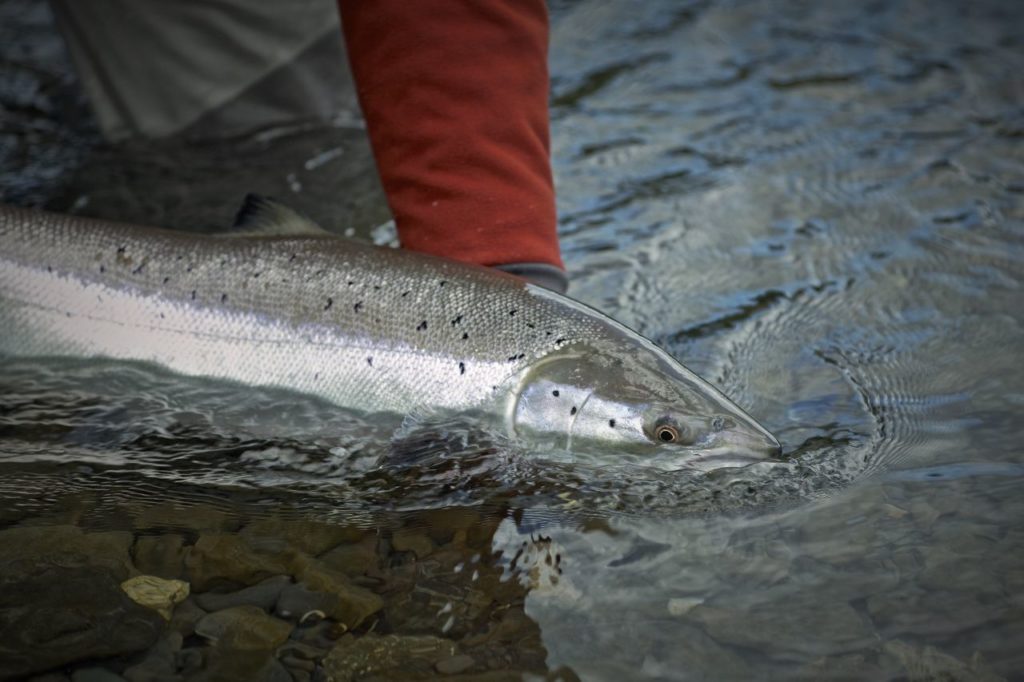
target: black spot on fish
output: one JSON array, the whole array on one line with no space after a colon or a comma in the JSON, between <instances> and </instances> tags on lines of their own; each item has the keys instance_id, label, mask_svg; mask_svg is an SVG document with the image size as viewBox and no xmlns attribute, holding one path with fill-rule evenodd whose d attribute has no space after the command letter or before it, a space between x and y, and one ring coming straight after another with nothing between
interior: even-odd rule
<instances>
[{"instance_id":1,"label":"black spot on fish","mask_svg":"<svg viewBox=\"0 0 1024 682\"><path fill-rule=\"evenodd\" d=\"M47 269L48 273L52 273L53 271L52 267L49 265L48 264Z\"/></svg>"},{"instance_id":2,"label":"black spot on fish","mask_svg":"<svg viewBox=\"0 0 1024 682\"><path fill-rule=\"evenodd\" d=\"M317 276L322 276L325 274L325 270L321 269L322 270L317 270L315 274Z\"/></svg>"},{"instance_id":3,"label":"black spot on fish","mask_svg":"<svg viewBox=\"0 0 1024 682\"><path fill-rule=\"evenodd\" d=\"M164 313L160 313L160 319L165 319L165 315Z\"/></svg>"},{"instance_id":4,"label":"black spot on fish","mask_svg":"<svg viewBox=\"0 0 1024 682\"><path fill-rule=\"evenodd\" d=\"M440 280L442 281L439 281L439 287L443 287L448 283L444 280Z\"/></svg>"},{"instance_id":5,"label":"black spot on fish","mask_svg":"<svg viewBox=\"0 0 1024 682\"><path fill-rule=\"evenodd\" d=\"M469 337L468 333L463 333L462 338L462 340L467 340Z\"/></svg>"},{"instance_id":6,"label":"black spot on fish","mask_svg":"<svg viewBox=\"0 0 1024 682\"><path fill-rule=\"evenodd\" d=\"M545 334L545 336L551 336L552 334L552 332L550 331L546 331Z\"/></svg>"},{"instance_id":7,"label":"black spot on fish","mask_svg":"<svg viewBox=\"0 0 1024 682\"><path fill-rule=\"evenodd\" d=\"M358 312L362 310L363 304L362 302L356 302L353 307L355 312Z\"/></svg>"},{"instance_id":8,"label":"black spot on fish","mask_svg":"<svg viewBox=\"0 0 1024 682\"><path fill-rule=\"evenodd\" d=\"M577 407L575 406L573 406L570 411L570 414L571 416L576 414L577 412Z\"/></svg>"},{"instance_id":9,"label":"black spot on fish","mask_svg":"<svg viewBox=\"0 0 1024 682\"><path fill-rule=\"evenodd\" d=\"M404 297L408 296L408 294L412 292L409 291L402 292L401 297L405 298Z\"/></svg>"},{"instance_id":10,"label":"black spot on fish","mask_svg":"<svg viewBox=\"0 0 1024 682\"><path fill-rule=\"evenodd\" d=\"M255 278L259 278L261 274L260 272L255 272L252 276L255 280Z\"/></svg>"},{"instance_id":11,"label":"black spot on fish","mask_svg":"<svg viewBox=\"0 0 1024 682\"><path fill-rule=\"evenodd\" d=\"M553 389L552 394L555 397L559 397L560 395L560 394L559 390L554 390Z\"/></svg>"},{"instance_id":12,"label":"black spot on fish","mask_svg":"<svg viewBox=\"0 0 1024 682\"><path fill-rule=\"evenodd\" d=\"M170 278L171 277L164 277L162 281L163 284L167 284L169 282Z\"/></svg>"},{"instance_id":13,"label":"black spot on fish","mask_svg":"<svg viewBox=\"0 0 1024 682\"><path fill-rule=\"evenodd\" d=\"M509 356L508 361L512 362L516 360L517 358L516 354L515 355Z\"/></svg>"},{"instance_id":14,"label":"black spot on fish","mask_svg":"<svg viewBox=\"0 0 1024 682\"><path fill-rule=\"evenodd\" d=\"M219 264L222 268L225 264L226 266L227 259L223 258L222 258L219 263Z\"/></svg>"},{"instance_id":15,"label":"black spot on fish","mask_svg":"<svg viewBox=\"0 0 1024 682\"><path fill-rule=\"evenodd\" d=\"M119 254L124 254L126 250L126 246L121 246L117 248L116 253Z\"/></svg>"},{"instance_id":16,"label":"black spot on fish","mask_svg":"<svg viewBox=\"0 0 1024 682\"><path fill-rule=\"evenodd\" d=\"M535 325L532 323L526 323L526 326L531 329L535 329Z\"/></svg>"},{"instance_id":17,"label":"black spot on fish","mask_svg":"<svg viewBox=\"0 0 1024 682\"><path fill-rule=\"evenodd\" d=\"M609 421L609 425L611 428L615 428L616 424L616 423L615 419L610 419Z\"/></svg>"},{"instance_id":18,"label":"black spot on fish","mask_svg":"<svg viewBox=\"0 0 1024 682\"><path fill-rule=\"evenodd\" d=\"M427 329L428 324L426 320L424 320L416 327L417 331L423 331Z\"/></svg>"},{"instance_id":19,"label":"black spot on fish","mask_svg":"<svg viewBox=\"0 0 1024 682\"><path fill-rule=\"evenodd\" d=\"M352 280L348 280L347 283L348 286L352 286L356 283Z\"/></svg>"},{"instance_id":20,"label":"black spot on fish","mask_svg":"<svg viewBox=\"0 0 1024 682\"><path fill-rule=\"evenodd\" d=\"M193 265L191 264L186 267L186 272L192 272L193 268Z\"/></svg>"},{"instance_id":21,"label":"black spot on fish","mask_svg":"<svg viewBox=\"0 0 1024 682\"><path fill-rule=\"evenodd\" d=\"M458 364L459 366L460 374L465 374L465 366L464 362L459 362Z\"/></svg>"},{"instance_id":22,"label":"black spot on fish","mask_svg":"<svg viewBox=\"0 0 1024 682\"><path fill-rule=\"evenodd\" d=\"M180 255L177 255L175 259L176 261L180 261L183 260L184 256Z\"/></svg>"},{"instance_id":23,"label":"black spot on fish","mask_svg":"<svg viewBox=\"0 0 1024 682\"><path fill-rule=\"evenodd\" d=\"M222 293L221 298L222 299L220 299L222 303L226 302L228 298L228 296L226 293Z\"/></svg>"},{"instance_id":24,"label":"black spot on fish","mask_svg":"<svg viewBox=\"0 0 1024 682\"><path fill-rule=\"evenodd\" d=\"M142 264L141 264L136 268L132 270L132 275L136 275L140 274L143 270L146 264L144 261Z\"/></svg>"},{"instance_id":25,"label":"black spot on fish","mask_svg":"<svg viewBox=\"0 0 1024 682\"><path fill-rule=\"evenodd\" d=\"M293 253L290 255L289 262L296 260L296 255L297 254Z\"/></svg>"},{"instance_id":26,"label":"black spot on fish","mask_svg":"<svg viewBox=\"0 0 1024 682\"><path fill-rule=\"evenodd\" d=\"M509 311L509 316L515 316L516 312L517 314L517 309L513 309Z\"/></svg>"},{"instance_id":27,"label":"black spot on fish","mask_svg":"<svg viewBox=\"0 0 1024 682\"><path fill-rule=\"evenodd\" d=\"M327 301L324 307L324 310L328 310L332 307L333 303L333 299L329 296L326 301Z\"/></svg>"},{"instance_id":28,"label":"black spot on fish","mask_svg":"<svg viewBox=\"0 0 1024 682\"><path fill-rule=\"evenodd\" d=\"M373 288L375 291L379 291L381 288L381 286L379 285L374 285Z\"/></svg>"},{"instance_id":29,"label":"black spot on fish","mask_svg":"<svg viewBox=\"0 0 1024 682\"><path fill-rule=\"evenodd\" d=\"M373 358L371 357L367 357L366 359L368 366L372 367L373 365Z\"/></svg>"},{"instance_id":30,"label":"black spot on fish","mask_svg":"<svg viewBox=\"0 0 1024 682\"><path fill-rule=\"evenodd\" d=\"M463 318L463 315L459 314L461 315L456 316L451 322L452 326L456 326L456 325L460 324Z\"/></svg>"},{"instance_id":31,"label":"black spot on fish","mask_svg":"<svg viewBox=\"0 0 1024 682\"><path fill-rule=\"evenodd\" d=\"M314 380L319 380L320 375L318 371L314 376Z\"/></svg>"},{"instance_id":32,"label":"black spot on fish","mask_svg":"<svg viewBox=\"0 0 1024 682\"><path fill-rule=\"evenodd\" d=\"M100 273L105 273L106 269L105 266L101 265L99 268Z\"/></svg>"},{"instance_id":33,"label":"black spot on fish","mask_svg":"<svg viewBox=\"0 0 1024 682\"><path fill-rule=\"evenodd\" d=\"M196 290L192 290L191 293L191 299L194 300L196 299Z\"/></svg>"},{"instance_id":34,"label":"black spot on fish","mask_svg":"<svg viewBox=\"0 0 1024 682\"><path fill-rule=\"evenodd\" d=\"M560 345L565 342L565 339L563 338L559 338L555 340L555 344L557 345Z\"/></svg>"}]
</instances>

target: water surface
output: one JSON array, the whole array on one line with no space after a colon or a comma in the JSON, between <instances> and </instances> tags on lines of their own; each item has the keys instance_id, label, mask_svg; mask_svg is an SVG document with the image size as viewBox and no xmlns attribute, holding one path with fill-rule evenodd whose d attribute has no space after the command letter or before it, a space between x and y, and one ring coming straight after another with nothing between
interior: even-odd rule
<instances>
[{"instance_id":1,"label":"water surface","mask_svg":"<svg viewBox=\"0 0 1024 682\"><path fill-rule=\"evenodd\" d=\"M398 444L381 440L366 421L305 397L180 379L143 366L72 362L4 362L0 369L0 537L6 557L51 552L22 545L25 529L50 528L52 537L116 537L132 566L108 570L184 576L195 593L231 591L271 574L300 575L291 554L337 567L384 604L322 650L393 638L404 651L453 642L464 659L391 655L393 677L495 671L570 679L1015 679L1024 667L1024 427L1024 297L1024 89L1023 8L1017 4L893 1L849 4L740 0L733 2L578 2L553 5L553 146L563 246L575 296L641 331L722 389L779 436L785 461L705 476L671 475L631 462L546 462L465 422L442 425ZM92 131L52 37L45 6L18 2L17 46L5 49L1 157L6 202L201 231L226 223L246 190L274 194L339 232L387 240L387 216L358 125L302 126L214 143L106 148ZM235 537L266 571L215 575L211 541ZM175 669L187 678L239 668L237 662L194 634L177 647L205 651L200 667ZM125 675L149 655L138 651L58 664L66 669L99 664ZM296 677L297 664L280 650L267 655Z\"/></svg>"}]
</instances>

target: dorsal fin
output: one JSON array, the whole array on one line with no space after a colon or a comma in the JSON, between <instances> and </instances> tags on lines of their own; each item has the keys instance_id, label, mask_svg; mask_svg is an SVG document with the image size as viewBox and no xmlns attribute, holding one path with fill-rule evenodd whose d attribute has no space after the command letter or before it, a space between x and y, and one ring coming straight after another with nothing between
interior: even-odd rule
<instances>
[{"instance_id":1,"label":"dorsal fin","mask_svg":"<svg viewBox=\"0 0 1024 682\"><path fill-rule=\"evenodd\" d=\"M328 232L314 223L314 222L275 200L258 194L248 193L236 215L233 227L223 236L259 237L282 236L333 236Z\"/></svg>"}]
</instances>

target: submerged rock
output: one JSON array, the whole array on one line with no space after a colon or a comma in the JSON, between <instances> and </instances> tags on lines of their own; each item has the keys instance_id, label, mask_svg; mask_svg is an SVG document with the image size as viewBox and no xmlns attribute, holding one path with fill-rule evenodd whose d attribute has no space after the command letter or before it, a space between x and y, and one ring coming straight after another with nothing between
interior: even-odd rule
<instances>
[{"instance_id":1,"label":"submerged rock","mask_svg":"<svg viewBox=\"0 0 1024 682\"><path fill-rule=\"evenodd\" d=\"M90 667L76 670L71 676L71 682L126 682L126 678L104 668L98 667Z\"/></svg>"},{"instance_id":2,"label":"submerged rock","mask_svg":"<svg viewBox=\"0 0 1024 682\"><path fill-rule=\"evenodd\" d=\"M381 597L367 589L356 585L344 574L329 568L315 560L310 560L297 567L296 576L304 585L314 592L324 593L332 597L327 601L330 615L351 630L357 627L370 616L383 608L384 603Z\"/></svg>"},{"instance_id":3,"label":"submerged rock","mask_svg":"<svg viewBox=\"0 0 1024 682\"><path fill-rule=\"evenodd\" d=\"M380 563L380 557L377 550L377 541L375 537L369 536L355 543L340 545L318 557L318 561L329 568L339 571L351 578L359 578L376 572Z\"/></svg>"},{"instance_id":4,"label":"submerged rock","mask_svg":"<svg viewBox=\"0 0 1024 682\"><path fill-rule=\"evenodd\" d=\"M324 660L322 664L329 680L333 682L346 682L371 676L382 676L400 679L428 676L439 661L451 658L456 652L455 644L450 640L427 636L368 635L358 638L348 635L339 641Z\"/></svg>"},{"instance_id":5,"label":"submerged rock","mask_svg":"<svg viewBox=\"0 0 1024 682\"><path fill-rule=\"evenodd\" d=\"M331 617L342 621L348 612L342 599L338 594L311 590L302 584L290 585L281 591L279 598L274 608L274 612L278 617L295 621L304 620L311 614L318 613L320 618Z\"/></svg>"},{"instance_id":6,"label":"submerged rock","mask_svg":"<svg viewBox=\"0 0 1024 682\"><path fill-rule=\"evenodd\" d=\"M62 673L52 672L30 678L29 682L71 682L71 678L69 676Z\"/></svg>"},{"instance_id":7,"label":"submerged rock","mask_svg":"<svg viewBox=\"0 0 1024 682\"><path fill-rule=\"evenodd\" d=\"M208 614L196 624L195 633L209 640L219 649L225 649L253 651L270 651L281 645L287 640L292 628L291 624L266 614L262 609L254 606L239 606Z\"/></svg>"},{"instance_id":8,"label":"submerged rock","mask_svg":"<svg viewBox=\"0 0 1024 682\"><path fill-rule=\"evenodd\" d=\"M393 548L397 551L404 552L408 551L414 553L418 559L422 559L430 555L434 550L434 546L430 539L427 535L425 530L421 530L413 528L404 528L394 532L391 540Z\"/></svg>"},{"instance_id":9,"label":"submerged rock","mask_svg":"<svg viewBox=\"0 0 1024 682\"><path fill-rule=\"evenodd\" d=\"M275 517L256 519L244 527L240 535L254 546L259 547L263 538L284 539L294 548L311 555L318 555L344 543L357 542L366 534L366 530L349 526L335 525L304 519L283 519Z\"/></svg>"},{"instance_id":10,"label":"submerged rock","mask_svg":"<svg viewBox=\"0 0 1024 682\"><path fill-rule=\"evenodd\" d=\"M867 612L880 633L886 637L905 636L934 638L954 635L999 619L1012 612L1012 606L1004 601L993 601L978 593L955 591L932 591L915 588L883 593L871 597L866 601Z\"/></svg>"},{"instance_id":11,"label":"submerged rock","mask_svg":"<svg viewBox=\"0 0 1024 682\"><path fill-rule=\"evenodd\" d=\"M133 537L129 532L113 531L87 533L75 526L25 526L10 528L0 531L0 576L18 575L44 564L50 566L103 568L120 580L124 580L133 573L129 553Z\"/></svg>"},{"instance_id":12,"label":"submerged rock","mask_svg":"<svg viewBox=\"0 0 1024 682\"><path fill-rule=\"evenodd\" d=\"M447 675L455 675L466 671L476 665L476 661L471 656L464 654L459 654L439 660L435 665L437 672Z\"/></svg>"},{"instance_id":13,"label":"submerged rock","mask_svg":"<svg viewBox=\"0 0 1024 682\"><path fill-rule=\"evenodd\" d=\"M173 610L169 625L172 630L179 633L184 637L192 635L196 625L201 619L207 615L207 612L198 606L193 597L189 597L177 605Z\"/></svg>"},{"instance_id":14,"label":"submerged rock","mask_svg":"<svg viewBox=\"0 0 1024 682\"><path fill-rule=\"evenodd\" d=\"M676 625L672 630L679 635L671 642L655 641L644 651L640 667L646 677L653 679L670 679L677 676L680 662L685 660L687 679L704 680L753 680L759 678L757 669L745 660L740 649L723 646L698 627ZM586 678L588 673L599 670L600 662L595 662L594 667L582 667L577 671Z\"/></svg>"},{"instance_id":15,"label":"submerged rock","mask_svg":"<svg viewBox=\"0 0 1024 682\"><path fill-rule=\"evenodd\" d=\"M946 682L1005 682L1005 678L992 671L977 655L967 664L930 646L919 647L910 645L898 640L893 640L883 644L883 650L895 658L903 665L908 679L912 682L924 682L934 680L942 680Z\"/></svg>"},{"instance_id":16,"label":"submerged rock","mask_svg":"<svg viewBox=\"0 0 1024 682\"><path fill-rule=\"evenodd\" d=\"M289 576L274 576L252 586L237 591L226 593L207 592L196 596L196 603L202 608L208 611L217 611L233 607L246 605L255 606L268 611L272 609L277 602L281 591L292 582Z\"/></svg>"},{"instance_id":17,"label":"submerged rock","mask_svg":"<svg viewBox=\"0 0 1024 682\"><path fill-rule=\"evenodd\" d=\"M189 594L189 583L174 579L170 580L148 575L135 576L121 583L121 587L132 600L141 605L155 610L163 616L166 620L170 620L174 605L184 600Z\"/></svg>"},{"instance_id":18,"label":"submerged rock","mask_svg":"<svg viewBox=\"0 0 1024 682\"><path fill-rule=\"evenodd\" d=\"M177 672L177 662L176 655L181 650L183 639L179 633L171 632L160 639L147 653L143 661L124 670L124 678L129 682L170 682L181 679Z\"/></svg>"},{"instance_id":19,"label":"submerged rock","mask_svg":"<svg viewBox=\"0 0 1024 682\"><path fill-rule=\"evenodd\" d=\"M256 652L240 650L212 650L209 654L205 668L188 677L188 682L293 682L293 678L286 669L274 656L271 652Z\"/></svg>"},{"instance_id":20,"label":"submerged rock","mask_svg":"<svg viewBox=\"0 0 1024 682\"><path fill-rule=\"evenodd\" d=\"M204 663L204 659L203 650L198 647L191 647L175 652L174 659L176 669L184 676L188 676L201 670Z\"/></svg>"},{"instance_id":21,"label":"submerged rock","mask_svg":"<svg viewBox=\"0 0 1024 682\"><path fill-rule=\"evenodd\" d=\"M184 560L185 556L184 539L181 535L171 534L162 535L144 535L137 538L132 549L132 558L136 569L143 573L171 579L181 578L184 573Z\"/></svg>"},{"instance_id":22,"label":"submerged rock","mask_svg":"<svg viewBox=\"0 0 1024 682\"><path fill-rule=\"evenodd\" d=\"M688 615L695 621L716 641L722 644L773 652L772 656L779 659L798 658L802 655L820 656L856 651L872 644L877 638L875 632L849 604L841 602L817 602L814 607L795 598L790 601L792 610L766 608L740 609L725 608L703 604L695 607Z\"/></svg>"},{"instance_id":23,"label":"submerged rock","mask_svg":"<svg viewBox=\"0 0 1024 682\"><path fill-rule=\"evenodd\" d=\"M289 642L282 646L279 651L290 650L303 657L319 659L323 657L348 630L345 625L328 620L322 620L318 622L307 620L292 631Z\"/></svg>"},{"instance_id":24,"label":"submerged rock","mask_svg":"<svg viewBox=\"0 0 1024 682\"><path fill-rule=\"evenodd\" d=\"M152 647L163 627L163 620L157 613L134 602L121 589L118 578L107 569L43 566L30 573L0 578L0 678L22 676L81 660L126 655Z\"/></svg>"},{"instance_id":25,"label":"submerged rock","mask_svg":"<svg viewBox=\"0 0 1024 682\"><path fill-rule=\"evenodd\" d=\"M257 552L242 538L237 535L228 533L212 533L201 536L189 550L185 563L194 589L201 593L219 584L252 585L272 576L291 573L290 566L294 560L294 552L282 551Z\"/></svg>"}]
</instances>

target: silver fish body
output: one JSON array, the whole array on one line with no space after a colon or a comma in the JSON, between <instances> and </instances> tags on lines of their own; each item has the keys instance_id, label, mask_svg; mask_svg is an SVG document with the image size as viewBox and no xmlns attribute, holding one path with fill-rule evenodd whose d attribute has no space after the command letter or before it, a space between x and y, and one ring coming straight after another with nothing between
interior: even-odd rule
<instances>
[{"instance_id":1,"label":"silver fish body","mask_svg":"<svg viewBox=\"0 0 1024 682\"><path fill-rule=\"evenodd\" d=\"M60 356L99 357L151 362L178 373L302 391L355 411L399 415L427 411L487 410L499 415L512 434L560 449L607 443L629 449L677 447L695 456L727 450L743 457L768 457L779 449L776 439L726 398L645 339L599 313L568 298L491 270L393 249L375 247L328 236L225 237L205 236L0 206L0 356L29 357Z\"/></svg>"}]
</instances>

